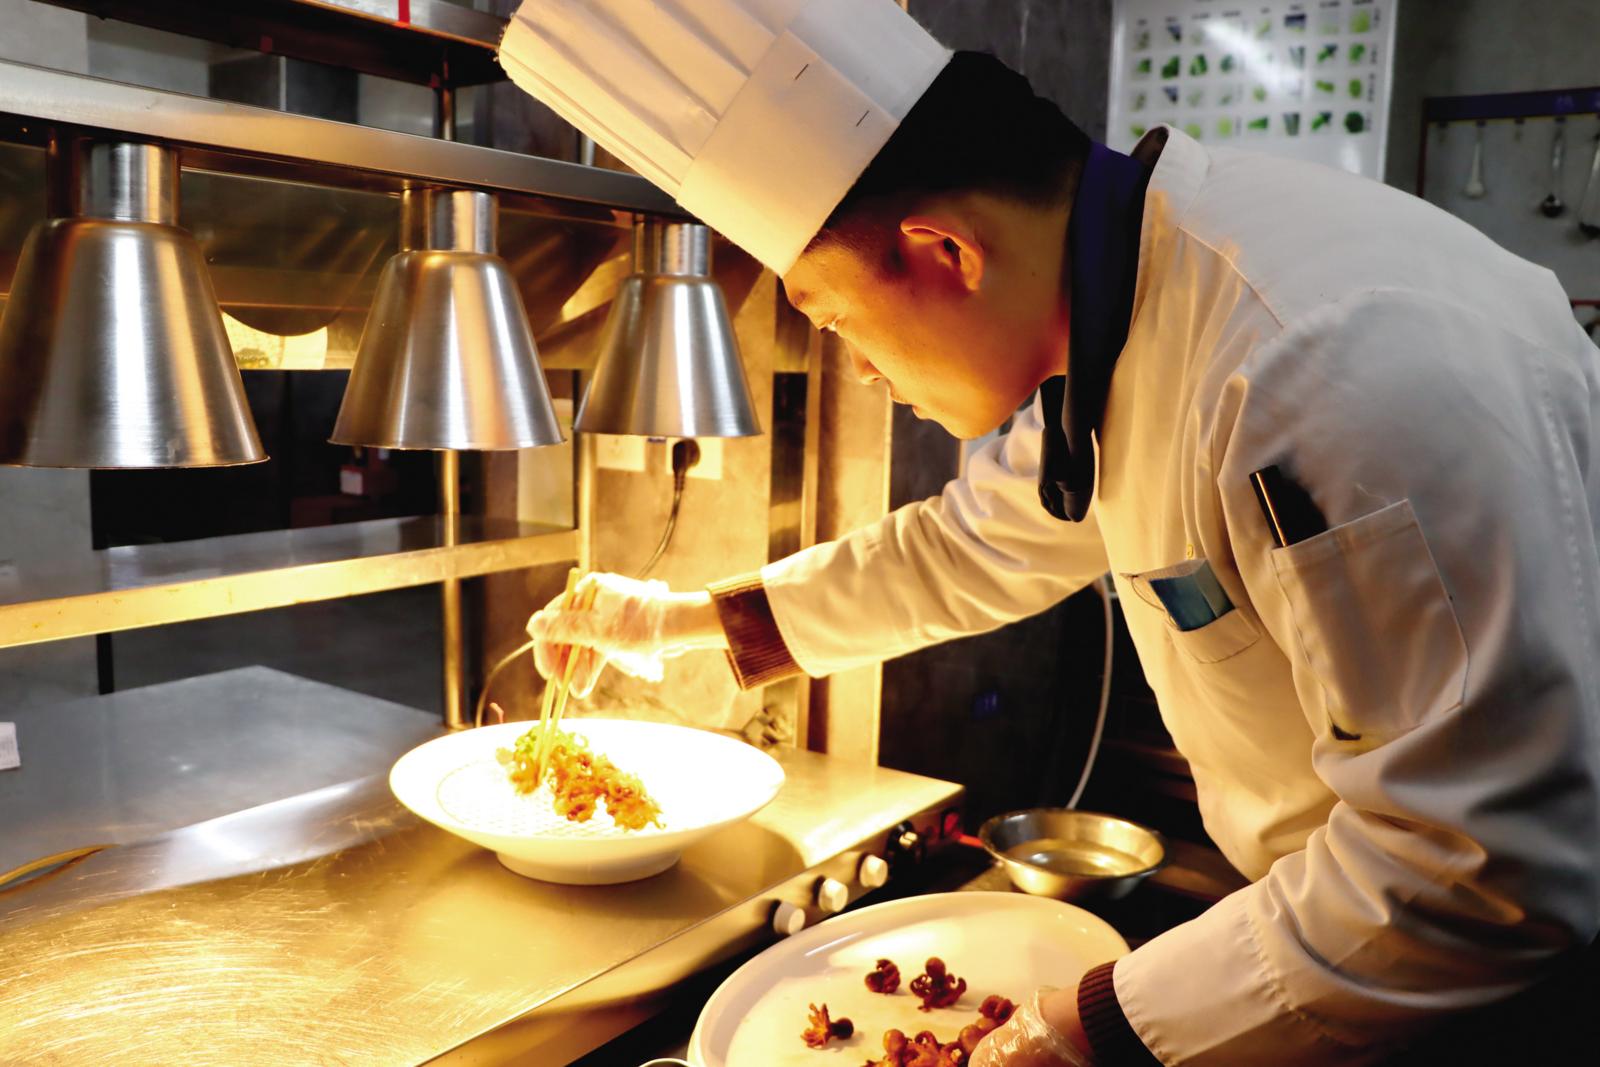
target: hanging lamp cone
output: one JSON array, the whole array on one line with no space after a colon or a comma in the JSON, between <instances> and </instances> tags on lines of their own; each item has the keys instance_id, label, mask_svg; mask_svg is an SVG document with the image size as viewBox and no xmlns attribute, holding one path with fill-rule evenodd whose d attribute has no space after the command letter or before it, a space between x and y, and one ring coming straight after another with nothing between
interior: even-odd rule
<instances>
[{"instance_id":1,"label":"hanging lamp cone","mask_svg":"<svg viewBox=\"0 0 1600 1067\"><path fill-rule=\"evenodd\" d=\"M583 432L660 437L741 437L761 433L722 290L710 276L710 232L703 224L642 222L635 230L635 273L622 282L603 332L596 369L574 425Z\"/></svg>"},{"instance_id":2,"label":"hanging lamp cone","mask_svg":"<svg viewBox=\"0 0 1600 1067\"><path fill-rule=\"evenodd\" d=\"M258 438L202 254L192 235L177 226L178 162L175 150L160 146L114 142L81 142L52 148L53 217L36 225L26 240L0 327L0 463L21 466L97 468L207 467L259 462L267 458Z\"/></svg>"},{"instance_id":3,"label":"hanging lamp cone","mask_svg":"<svg viewBox=\"0 0 1600 1067\"><path fill-rule=\"evenodd\" d=\"M510 450L557 444L563 440L523 304L506 263L495 254L497 204L491 194L475 191L415 190L404 194L403 229L413 247L394 256L383 270L333 434L332 443L405 449Z\"/></svg>"}]
</instances>

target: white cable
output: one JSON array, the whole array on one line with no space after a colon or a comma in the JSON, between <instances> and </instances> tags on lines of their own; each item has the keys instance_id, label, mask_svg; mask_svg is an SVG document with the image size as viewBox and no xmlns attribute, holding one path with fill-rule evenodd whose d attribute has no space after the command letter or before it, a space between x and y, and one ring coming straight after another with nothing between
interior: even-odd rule
<instances>
[{"instance_id":1,"label":"white cable","mask_svg":"<svg viewBox=\"0 0 1600 1067\"><path fill-rule=\"evenodd\" d=\"M1111 592L1107 576L1103 575L1093 584L1103 603L1105 635L1104 665L1100 698L1096 722L1082 771L1075 789L1065 806L1069 809L1076 809L1090 779L1097 757L1107 717L1112 680L1113 659L1115 635Z\"/></svg>"}]
</instances>

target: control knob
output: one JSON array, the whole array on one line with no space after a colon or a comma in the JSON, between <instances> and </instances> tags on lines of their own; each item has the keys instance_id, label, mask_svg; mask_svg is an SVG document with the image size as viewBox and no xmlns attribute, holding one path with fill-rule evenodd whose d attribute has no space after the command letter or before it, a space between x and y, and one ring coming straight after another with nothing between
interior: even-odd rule
<instances>
[{"instance_id":1,"label":"control knob","mask_svg":"<svg viewBox=\"0 0 1600 1067\"><path fill-rule=\"evenodd\" d=\"M794 935L805 929L808 919L804 909L790 902L782 901L774 909L771 924L775 933L782 937Z\"/></svg>"},{"instance_id":2,"label":"control knob","mask_svg":"<svg viewBox=\"0 0 1600 1067\"><path fill-rule=\"evenodd\" d=\"M816 892L816 903L821 910L831 914L840 912L849 904L850 896L848 886L834 878L823 878L818 884Z\"/></svg>"},{"instance_id":3,"label":"control knob","mask_svg":"<svg viewBox=\"0 0 1600 1067\"><path fill-rule=\"evenodd\" d=\"M889 866L886 860L876 854L868 854L862 859L858 869L858 880L862 886L868 889L875 889L884 886L889 878Z\"/></svg>"}]
</instances>

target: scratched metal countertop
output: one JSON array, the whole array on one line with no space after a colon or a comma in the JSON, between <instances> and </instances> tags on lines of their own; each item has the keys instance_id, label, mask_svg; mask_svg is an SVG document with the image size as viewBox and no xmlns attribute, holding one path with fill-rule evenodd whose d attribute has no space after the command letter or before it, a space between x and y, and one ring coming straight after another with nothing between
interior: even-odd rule
<instances>
[{"instance_id":1,"label":"scratched metal countertop","mask_svg":"<svg viewBox=\"0 0 1600 1067\"><path fill-rule=\"evenodd\" d=\"M771 887L883 831L885 811L914 811L952 802L959 786L789 749L776 754L788 777L769 808L691 848L671 871L639 883L597 887L556 886L524 879L502 868L493 855L416 819L391 798L383 774L333 785L98 853L0 892L0 1055L7 1063L244 1065L419 1063L550 1005L568 1013L641 995L669 972L629 974L639 986L591 980L736 910L747 928L765 925Z\"/></svg>"}]
</instances>

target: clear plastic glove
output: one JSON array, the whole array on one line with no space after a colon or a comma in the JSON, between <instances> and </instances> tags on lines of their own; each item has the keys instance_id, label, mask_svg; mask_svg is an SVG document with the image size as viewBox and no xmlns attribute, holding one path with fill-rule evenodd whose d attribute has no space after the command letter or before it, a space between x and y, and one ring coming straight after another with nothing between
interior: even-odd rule
<instances>
[{"instance_id":1,"label":"clear plastic glove","mask_svg":"<svg viewBox=\"0 0 1600 1067\"><path fill-rule=\"evenodd\" d=\"M571 693L579 698L589 695L608 661L631 676L659 682L664 675L664 660L699 647L715 647L720 631L685 624L685 615L712 611L707 593L676 594L662 581L642 581L607 572L585 575L571 594L561 594L529 619L527 631L534 640L535 664L543 677L559 679L565 675L569 651L575 648L579 657L573 669Z\"/></svg>"},{"instance_id":2,"label":"clear plastic glove","mask_svg":"<svg viewBox=\"0 0 1600 1067\"><path fill-rule=\"evenodd\" d=\"M1009 1021L989 1034L975 1049L969 1061L969 1067L1088 1067L1091 1059L1043 1019L1040 1003L1042 995L1053 990L1044 989L1038 991L1017 1009Z\"/></svg>"}]
</instances>

